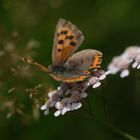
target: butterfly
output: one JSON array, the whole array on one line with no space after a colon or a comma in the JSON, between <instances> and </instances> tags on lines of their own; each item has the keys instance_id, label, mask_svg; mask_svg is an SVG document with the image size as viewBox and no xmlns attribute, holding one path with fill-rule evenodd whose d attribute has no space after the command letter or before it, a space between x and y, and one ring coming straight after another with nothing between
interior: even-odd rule
<instances>
[{"instance_id":1,"label":"butterfly","mask_svg":"<svg viewBox=\"0 0 140 140\"><path fill-rule=\"evenodd\" d=\"M52 53L52 65L45 67L42 65L29 59L22 57L21 58L23 61L36 66L41 70L48 73L51 77L58 81L61 81L67 83L71 83L83 81L90 76L102 66L100 66L102 59L102 53L99 51L91 49L87 49L74 53L79 47L83 41L84 37L81 31L74 25L71 22L61 18L58 22L56 28Z\"/></svg>"}]
</instances>

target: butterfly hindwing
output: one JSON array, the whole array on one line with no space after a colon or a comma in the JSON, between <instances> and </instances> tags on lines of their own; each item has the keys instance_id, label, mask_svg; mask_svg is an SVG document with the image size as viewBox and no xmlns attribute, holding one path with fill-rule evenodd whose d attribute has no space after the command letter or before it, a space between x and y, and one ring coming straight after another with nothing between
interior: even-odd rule
<instances>
[{"instance_id":1,"label":"butterfly hindwing","mask_svg":"<svg viewBox=\"0 0 140 140\"><path fill-rule=\"evenodd\" d=\"M83 42L84 38L84 37L81 31L74 25L70 22L66 20L62 19L60 19L56 27L56 30L54 40L52 56L52 60L54 65L63 65L67 60L80 45Z\"/></svg>"},{"instance_id":2,"label":"butterfly hindwing","mask_svg":"<svg viewBox=\"0 0 140 140\"><path fill-rule=\"evenodd\" d=\"M100 66L102 59L101 60L102 56L102 53L96 50L88 49L75 53L72 57L69 58L65 64L65 66L69 69L83 70L87 71L91 69L95 69L100 68Z\"/></svg>"}]
</instances>

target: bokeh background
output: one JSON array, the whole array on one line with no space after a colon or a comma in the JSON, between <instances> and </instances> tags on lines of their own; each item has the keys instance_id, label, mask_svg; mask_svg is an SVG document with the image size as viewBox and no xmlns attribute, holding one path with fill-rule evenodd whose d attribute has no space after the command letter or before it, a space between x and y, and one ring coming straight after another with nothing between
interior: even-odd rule
<instances>
[{"instance_id":1,"label":"bokeh background","mask_svg":"<svg viewBox=\"0 0 140 140\"><path fill-rule=\"evenodd\" d=\"M37 61L47 66L47 65L51 64L51 54L55 27L59 18L64 18L70 21L83 31L85 39L79 50L90 48L100 50L103 54L103 59L102 66L105 71L113 56L121 54L127 46L134 45L139 45L140 41L140 1L138 0L84 0L0 0L0 139L5 140L56 140L60 139L62 140L79 139L83 140L87 139L92 140L121 140L125 139L124 137L119 135L113 127L108 124L109 123L127 133L140 139L140 73L136 70L130 70L130 76L126 78L122 79L118 75L108 76L106 80L102 84L101 88L88 90L88 97L83 102L83 107L77 111L70 112L65 115L56 118L53 116L54 110L47 116L43 116L43 112L39 111L39 106L44 103L43 99L47 94L49 88L56 88L60 83L53 80L47 75L33 67L18 61L17 57L21 55L28 55L32 57Z\"/></svg>"}]
</instances>

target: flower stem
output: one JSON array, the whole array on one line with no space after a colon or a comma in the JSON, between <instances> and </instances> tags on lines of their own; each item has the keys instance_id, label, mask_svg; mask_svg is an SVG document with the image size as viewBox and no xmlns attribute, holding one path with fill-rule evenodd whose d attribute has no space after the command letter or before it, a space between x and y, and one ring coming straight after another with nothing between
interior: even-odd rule
<instances>
[{"instance_id":1,"label":"flower stem","mask_svg":"<svg viewBox=\"0 0 140 140\"><path fill-rule=\"evenodd\" d=\"M139 140L139 139L123 131L109 123L110 122L102 121L100 120L95 118L94 114L86 110L90 116L91 118L100 123L106 126L113 132L117 134L121 137L127 140Z\"/></svg>"},{"instance_id":2,"label":"flower stem","mask_svg":"<svg viewBox=\"0 0 140 140\"><path fill-rule=\"evenodd\" d=\"M101 122L108 127L114 132L120 136L126 139L127 140L137 140L139 139L135 137L119 129L115 127L111 124L107 122Z\"/></svg>"}]
</instances>

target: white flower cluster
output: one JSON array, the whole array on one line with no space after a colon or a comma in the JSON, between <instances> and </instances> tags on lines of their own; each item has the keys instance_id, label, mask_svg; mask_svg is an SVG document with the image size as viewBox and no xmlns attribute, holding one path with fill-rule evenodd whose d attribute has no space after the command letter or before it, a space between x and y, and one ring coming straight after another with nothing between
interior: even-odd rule
<instances>
[{"instance_id":1,"label":"white flower cluster","mask_svg":"<svg viewBox=\"0 0 140 140\"><path fill-rule=\"evenodd\" d=\"M109 72L105 72L102 70L98 70L90 77L85 81L81 82L73 83L62 83L60 87L56 90L54 90L48 93L48 98L49 98L41 108L41 110L44 110L44 114L47 115L49 113L49 109L52 107L54 107L58 110L54 113L54 116L64 115L66 112L75 110L79 109L82 105L81 101L82 99L87 97L87 93L85 91L89 86L93 86L91 87L96 88L100 86L101 84L101 80L105 79Z\"/></svg>"},{"instance_id":2,"label":"white flower cluster","mask_svg":"<svg viewBox=\"0 0 140 140\"><path fill-rule=\"evenodd\" d=\"M140 47L138 46L130 46L132 47L128 47L124 52L124 53L119 56L114 57L112 61L108 66L108 70L109 70L111 74L115 74L119 72L120 72L120 77L123 78L129 75L129 71L128 69L131 64L133 69L134 68L140 69Z\"/></svg>"}]
</instances>

